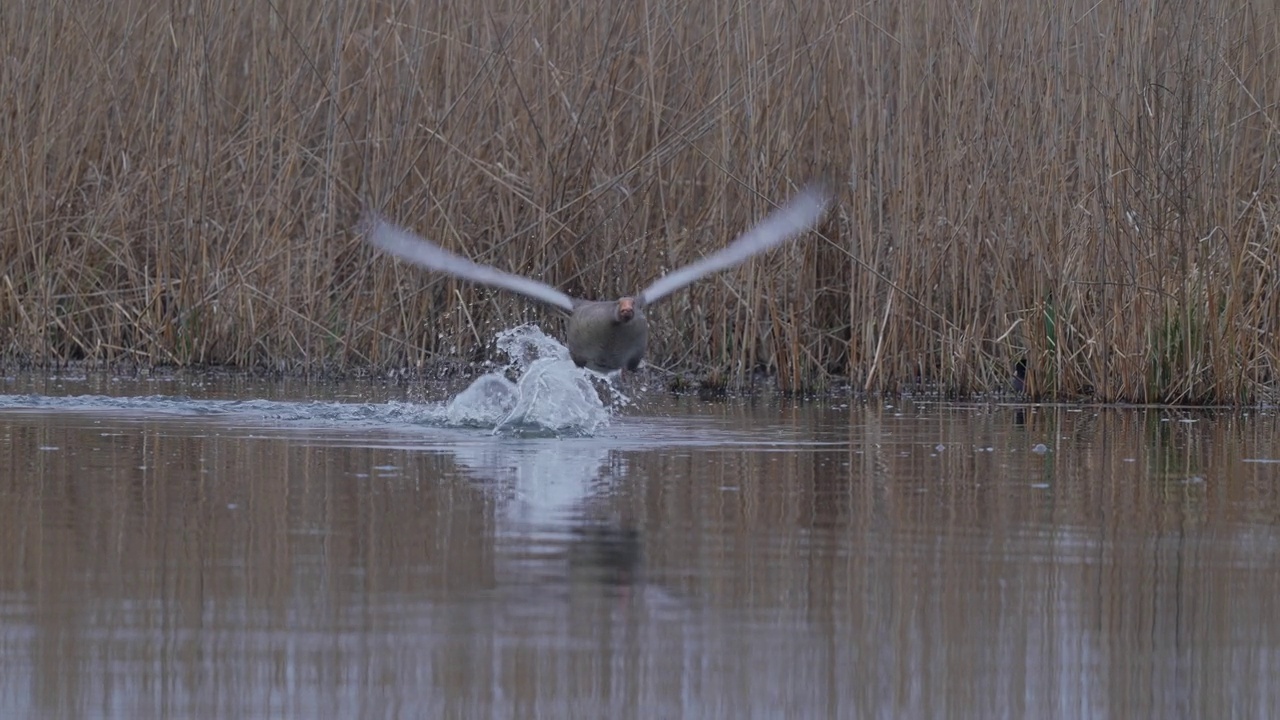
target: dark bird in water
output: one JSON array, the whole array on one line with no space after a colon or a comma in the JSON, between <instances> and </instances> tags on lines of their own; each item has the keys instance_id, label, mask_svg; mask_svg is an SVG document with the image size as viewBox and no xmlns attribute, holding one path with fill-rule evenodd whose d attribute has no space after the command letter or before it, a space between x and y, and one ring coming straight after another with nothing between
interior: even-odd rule
<instances>
[{"instance_id":1,"label":"dark bird in water","mask_svg":"<svg viewBox=\"0 0 1280 720\"><path fill-rule=\"evenodd\" d=\"M807 231L821 219L831 198L825 185L814 183L720 251L661 277L639 293L614 300L596 301L574 298L542 282L476 263L446 250L406 229L392 225L376 214L367 212L360 225L365 239L379 248L406 261L481 284L506 289L555 306L569 313L567 344L574 364L599 372L611 372L624 368L636 370L646 351L648 332L645 310L650 305L709 274L731 268L753 256Z\"/></svg>"}]
</instances>

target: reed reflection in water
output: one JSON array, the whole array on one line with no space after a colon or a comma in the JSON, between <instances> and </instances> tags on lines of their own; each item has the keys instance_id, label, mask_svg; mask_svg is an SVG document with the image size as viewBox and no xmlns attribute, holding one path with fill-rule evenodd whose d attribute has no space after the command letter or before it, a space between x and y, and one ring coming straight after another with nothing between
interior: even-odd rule
<instances>
[{"instance_id":1,"label":"reed reflection in water","mask_svg":"<svg viewBox=\"0 0 1280 720\"><path fill-rule=\"evenodd\" d=\"M880 406L677 400L633 407L598 438L505 439L477 432L371 424L314 426L248 416L121 413L92 408L0 411L0 713L4 717L466 717L499 715L573 717L1269 717L1280 712L1280 493L1276 421L1264 415L933 405Z\"/></svg>"}]
</instances>

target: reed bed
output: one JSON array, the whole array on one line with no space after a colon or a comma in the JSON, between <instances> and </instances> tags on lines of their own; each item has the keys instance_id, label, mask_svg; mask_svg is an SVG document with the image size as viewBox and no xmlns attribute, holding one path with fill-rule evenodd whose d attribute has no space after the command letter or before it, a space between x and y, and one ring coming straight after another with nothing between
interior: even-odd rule
<instances>
[{"instance_id":1,"label":"reed bed","mask_svg":"<svg viewBox=\"0 0 1280 720\"><path fill-rule=\"evenodd\" d=\"M1269 401L1277 381L1280 246L1276 101L1280 98L1280 4L1200 0L1164 3L873 2L869 3L605 2L348 3L332 0L176 3L10 2L0 17L0 355L18 365L224 365L292 372L451 368L489 357L494 331L530 320L558 333L558 316L527 301L408 267L366 248L350 229L365 204L463 254L594 298L624 294L726 242L816 174L835 178L839 202L817 232L732 272L701 282L654 308L650 363L671 376L717 386L751 384L765 374L792 392L842 385L879 393L928 387L960 396L1024 385L1031 397L1147 402L1246 403Z\"/></svg>"}]
</instances>

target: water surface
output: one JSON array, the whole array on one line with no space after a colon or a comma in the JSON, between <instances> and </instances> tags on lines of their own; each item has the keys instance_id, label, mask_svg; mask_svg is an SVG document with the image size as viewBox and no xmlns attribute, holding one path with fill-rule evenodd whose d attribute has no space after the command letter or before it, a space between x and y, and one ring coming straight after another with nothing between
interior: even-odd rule
<instances>
[{"instance_id":1,"label":"water surface","mask_svg":"<svg viewBox=\"0 0 1280 720\"><path fill-rule=\"evenodd\" d=\"M589 436L507 434L449 423L428 393L383 386L8 378L0 387L0 717L1040 717L1280 717L1280 454L1273 414L1016 406L676 399L637 392Z\"/></svg>"}]
</instances>

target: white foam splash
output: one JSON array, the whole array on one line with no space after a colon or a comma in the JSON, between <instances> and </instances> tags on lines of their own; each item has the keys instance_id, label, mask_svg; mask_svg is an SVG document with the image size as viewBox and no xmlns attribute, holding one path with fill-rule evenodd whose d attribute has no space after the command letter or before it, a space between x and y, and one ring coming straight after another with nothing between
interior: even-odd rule
<instances>
[{"instance_id":1,"label":"white foam splash","mask_svg":"<svg viewBox=\"0 0 1280 720\"><path fill-rule=\"evenodd\" d=\"M589 436L608 424L612 414L597 388L596 379L601 380L613 404L622 405L630 401L607 378L577 367L571 360L567 348L531 323L498 333L495 344L510 358L510 364L501 370L481 376L450 402L445 411L445 423L452 426L492 428L496 434L521 435ZM507 377L512 372L518 377L514 382Z\"/></svg>"},{"instance_id":2,"label":"white foam splash","mask_svg":"<svg viewBox=\"0 0 1280 720\"><path fill-rule=\"evenodd\" d=\"M531 324L500 332L495 341L512 361L501 370L483 375L445 404L393 401L382 403L352 403L328 401L305 401L194 399L180 395L120 397L100 395L58 396L0 394L0 412L47 409L135 416L247 416L278 423L305 425L343 424L396 425L490 430L496 435L528 437L591 437L610 423L613 409L631 402L609 378L574 366L566 347Z\"/></svg>"}]
</instances>

